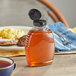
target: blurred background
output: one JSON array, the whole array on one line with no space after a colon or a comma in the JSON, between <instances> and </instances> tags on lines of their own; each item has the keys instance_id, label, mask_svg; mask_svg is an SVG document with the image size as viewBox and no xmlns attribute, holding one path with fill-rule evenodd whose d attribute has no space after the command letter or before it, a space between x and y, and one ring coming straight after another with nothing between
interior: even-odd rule
<instances>
[{"instance_id":1,"label":"blurred background","mask_svg":"<svg viewBox=\"0 0 76 76\"><path fill-rule=\"evenodd\" d=\"M13 25L17 25L22 26L20 25L28 26L32 26L33 24L32 25L32 20L29 19L28 13L30 9L35 8L39 9L42 13L42 18L47 20L48 24L54 23L50 17L47 13L48 10L49 12L49 9L44 5L37 0L0 0L0 26L5 26L9 25L7 26ZM76 10L75 11L76 4L76 0L48 0L50 1L61 11L63 15L66 19L68 22L70 26L71 27L75 27L76 25L75 26L76 22L76 14L75 16Z\"/></svg>"}]
</instances>

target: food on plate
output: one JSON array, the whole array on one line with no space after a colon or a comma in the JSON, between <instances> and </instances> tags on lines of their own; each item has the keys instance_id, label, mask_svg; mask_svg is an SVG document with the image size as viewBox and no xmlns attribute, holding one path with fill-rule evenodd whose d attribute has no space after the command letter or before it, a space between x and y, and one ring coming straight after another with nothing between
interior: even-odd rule
<instances>
[{"instance_id":1,"label":"food on plate","mask_svg":"<svg viewBox=\"0 0 76 76\"><path fill-rule=\"evenodd\" d=\"M76 27L71 30L75 33L76 33Z\"/></svg>"},{"instance_id":2,"label":"food on plate","mask_svg":"<svg viewBox=\"0 0 76 76\"><path fill-rule=\"evenodd\" d=\"M6 39L0 39L0 46L11 45L16 45L18 41L18 40Z\"/></svg>"},{"instance_id":3,"label":"food on plate","mask_svg":"<svg viewBox=\"0 0 76 76\"><path fill-rule=\"evenodd\" d=\"M24 35L24 31L20 29L8 28L10 27L2 29L0 31L0 37L4 38L5 39L12 39L17 40Z\"/></svg>"},{"instance_id":4,"label":"food on plate","mask_svg":"<svg viewBox=\"0 0 76 76\"><path fill-rule=\"evenodd\" d=\"M24 42L23 39L20 40L21 37L23 37L24 35L27 35L28 31L29 31L29 29L31 29L31 27L27 27L27 26L5 26L5 27L0 27L0 56L10 57L9 56L19 56L19 55L25 55L25 47L24 46L21 46L22 45L22 43L21 44L19 43L20 45L18 45L18 41L21 41L22 42L23 41ZM17 32L16 30L19 30L23 32ZM4 33L5 37L3 36ZM15 35L17 35L16 37ZM11 31L9 32L9 31ZM6 36L6 35L8 35ZM12 35L14 35L12 36ZM11 37L9 38L9 37ZM13 45L11 46L11 45ZM9 29L9 30L8 29ZM7 30L8 30L8 31ZM3 31L3 32L2 32ZM12 32L13 32L13 33ZM16 32L17 32L17 33ZM18 33L18 34L17 34ZM9 36L10 35L10 36ZM22 41L21 41L22 40Z\"/></svg>"},{"instance_id":5,"label":"food on plate","mask_svg":"<svg viewBox=\"0 0 76 76\"><path fill-rule=\"evenodd\" d=\"M0 29L0 44L1 46L10 45L17 45L19 38L23 36L24 35L24 31L20 29L18 29L7 27L9 28L6 28Z\"/></svg>"},{"instance_id":6,"label":"food on plate","mask_svg":"<svg viewBox=\"0 0 76 76\"><path fill-rule=\"evenodd\" d=\"M27 35L25 35L21 37L18 41L17 45L20 46L25 46L25 42Z\"/></svg>"},{"instance_id":7,"label":"food on plate","mask_svg":"<svg viewBox=\"0 0 76 76\"><path fill-rule=\"evenodd\" d=\"M76 27L68 29L74 33L76 33Z\"/></svg>"}]
</instances>

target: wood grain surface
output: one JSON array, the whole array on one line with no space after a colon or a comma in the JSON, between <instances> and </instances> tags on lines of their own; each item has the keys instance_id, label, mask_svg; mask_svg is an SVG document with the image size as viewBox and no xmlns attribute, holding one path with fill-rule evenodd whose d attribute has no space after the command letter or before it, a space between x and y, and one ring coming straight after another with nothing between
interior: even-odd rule
<instances>
[{"instance_id":1,"label":"wood grain surface","mask_svg":"<svg viewBox=\"0 0 76 76\"><path fill-rule=\"evenodd\" d=\"M54 60L54 62L50 65L39 67L28 67L25 56L17 57L12 57L12 59L16 62L17 66L15 70L12 75L13 76L76 76L76 55L74 54L70 54L72 55L55 55Z\"/></svg>"}]
</instances>

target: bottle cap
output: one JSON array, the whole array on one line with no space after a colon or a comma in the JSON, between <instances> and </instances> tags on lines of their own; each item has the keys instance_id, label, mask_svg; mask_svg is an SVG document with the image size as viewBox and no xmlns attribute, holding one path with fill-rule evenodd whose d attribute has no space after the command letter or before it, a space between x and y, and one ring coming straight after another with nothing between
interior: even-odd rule
<instances>
[{"instance_id":1,"label":"bottle cap","mask_svg":"<svg viewBox=\"0 0 76 76\"><path fill-rule=\"evenodd\" d=\"M33 22L34 26L36 26L41 27L46 25L46 20L34 20Z\"/></svg>"},{"instance_id":2,"label":"bottle cap","mask_svg":"<svg viewBox=\"0 0 76 76\"><path fill-rule=\"evenodd\" d=\"M29 17L33 20L39 20L41 17L41 12L36 9L31 9L29 12Z\"/></svg>"}]
</instances>

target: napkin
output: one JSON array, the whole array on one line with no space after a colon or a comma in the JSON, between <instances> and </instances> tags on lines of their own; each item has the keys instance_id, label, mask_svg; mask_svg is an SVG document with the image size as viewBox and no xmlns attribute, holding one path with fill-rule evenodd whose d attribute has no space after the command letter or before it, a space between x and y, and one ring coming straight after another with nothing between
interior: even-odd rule
<instances>
[{"instance_id":1,"label":"napkin","mask_svg":"<svg viewBox=\"0 0 76 76\"><path fill-rule=\"evenodd\" d=\"M61 52L66 52L76 50L76 34L66 28L64 24L61 22L56 22L58 23L50 24L47 25L48 29L50 29L52 32L54 37L55 43L55 47L56 51L60 53ZM68 42L65 44L63 43L65 38L66 41Z\"/></svg>"}]
</instances>

